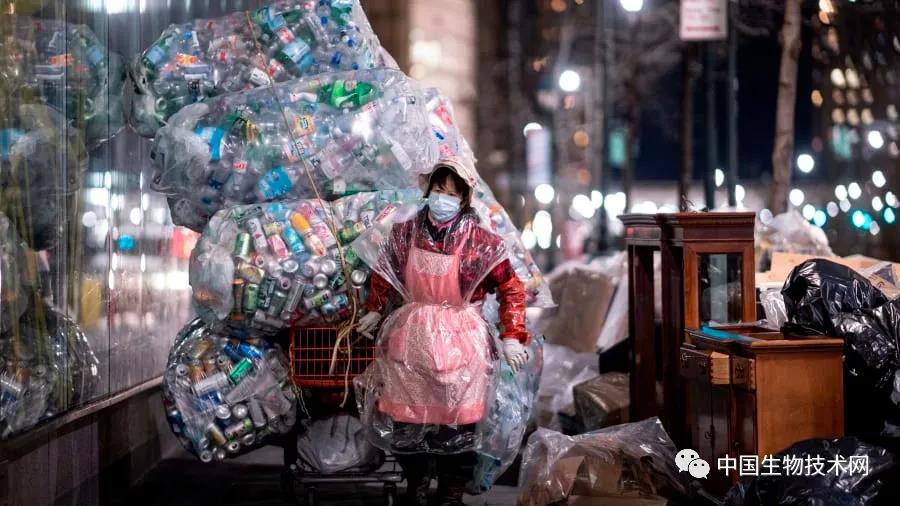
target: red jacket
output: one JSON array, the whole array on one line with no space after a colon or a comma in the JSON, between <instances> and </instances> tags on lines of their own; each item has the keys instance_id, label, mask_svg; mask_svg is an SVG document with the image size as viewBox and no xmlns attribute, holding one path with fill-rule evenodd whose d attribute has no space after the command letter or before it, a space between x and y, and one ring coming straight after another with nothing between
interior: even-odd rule
<instances>
[{"instance_id":1,"label":"red jacket","mask_svg":"<svg viewBox=\"0 0 900 506\"><path fill-rule=\"evenodd\" d=\"M412 246L428 251L442 253L447 245L463 241L479 247L463 247L460 268L461 285L470 286L474 281L472 277L484 274L477 268L467 268L475 265L477 256L486 249L503 248L503 240L497 235L477 225L478 218L474 211L468 209L446 224L434 225L428 217L426 207L414 219L394 225L391 232L388 264L402 283L405 270L407 256ZM529 335L525 325L525 305L526 297L524 285L515 273L509 260L505 258L491 270L475 289L471 299L472 303L481 302L488 293L498 293L501 338L514 338L527 345ZM389 301L397 302L400 296L391 284L377 273L372 273L370 292L366 302L366 311L384 313ZM413 244L411 240L414 231L418 231Z\"/></svg>"}]
</instances>

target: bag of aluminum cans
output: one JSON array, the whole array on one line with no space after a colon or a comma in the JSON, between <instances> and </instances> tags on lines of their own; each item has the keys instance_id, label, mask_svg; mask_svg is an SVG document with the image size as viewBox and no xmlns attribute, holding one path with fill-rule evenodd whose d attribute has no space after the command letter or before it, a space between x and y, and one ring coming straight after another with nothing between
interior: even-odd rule
<instances>
[{"instance_id":1,"label":"bag of aluminum cans","mask_svg":"<svg viewBox=\"0 0 900 506\"><path fill-rule=\"evenodd\" d=\"M72 198L80 187L81 179L87 167L88 158L79 133L74 129L66 128L67 121L62 115L50 107L40 104L21 104L8 116L0 116L0 212L4 212L14 224L20 237L34 250L48 249L58 240L61 217L61 204L71 203ZM59 156L61 152L67 153L61 161Z\"/></svg>"},{"instance_id":2,"label":"bag of aluminum cans","mask_svg":"<svg viewBox=\"0 0 900 506\"><path fill-rule=\"evenodd\" d=\"M231 335L244 337L261 334L273 334L290 325L338 323L350 317L353 300L359 305L365 300L369 272L350 245L363 231L389 220L399 207L419 200L419 192L412 190L387 190L356 194L332 202L305 200L241 206L217 213L211 220L192 253L190 265L190 277L194 301L200 315L213 325L226 324Z\"/></svg>"},{"instance_id":3,"label":"bag of aluminum cans","mask_svg":"<svg viewBox=\"0 0 900 506\"><path fill-rule=\"evenodd\" d=\"M552 307L553 303L549 288L540 271L521 239L521 235L504 209L497 201L486 182L479 175L473 205L485 224L495 233L503 237L510 254L509 258L517 274L525 285L528 297L527 303L531 307ZM455 119L452 102L436 88L427 88L424 92L430 125L441 157L455 157L474 168L476 159L464 136L460 132Z\"/></svg>"},{"instance_id":4,"label":"bag of aluminum cans","mask_svg":"<svg viewBox=\"0 0 900 506\"><path fill-rule=\"evenodd\" d=\"M396 63L382 52L379 42L357 0L323 0L311 1L281 0L254 10L236 12L217 19L197 19L190 23L169 26L151 46L137 56L132 68L132 78L135 83L136 95L133 104L132 125L140 135L152 137L170 116L186 105L214 96L330 71L367 69Z\"/></svg>"},{"instance_id":5,"label":"bag of aluminum cans","mask_svg":"<svg viewBox=\"0 0 900 506\"><path fill-rule=\"evenodd\" d=\"M76 129L82 131L89 147L93 147L115 135L125 125L122 104L122 93L126 72L121 56L108 50L87 26L70 24L60 21L19 16L5 16L0 23L0 74L0 89L3 95L21 97L22 102L46 104L63 113ZM4 106L0 104L0 117L5 116Z\"/></svg>"},{"instance_id":6,"label":"bag of aluminum cans","mask_svg":"<svg viewBox=\"0 0 900 506\"><path fill-rule=\"evenodd\" d=\"M0 334L0 356L4 359L0 366L0 437L5 439L28 429L42 421L91 399L96 392L100 381L99 362L82 330L65 315L31 294L32 304L22 316Z\"/></svg>"},{"instance_id":7,"label":"bag of aluminum cans","mask_svg":"<svg viewBox=\"0 0 900 506\"><path fill-rule=\"evenodd\" d=\"M169 124L158 131L151 156L155 170L152 184L154 189L171 195L173 222L199 231L216 211L236 205L270 201L320 197L329 200L362 191L415 187L413 174L436 161L437 146L432 140L421 93L415 84L399 70L379 69L324 74L277 85L223 96L186 107L170 118Z\"/></svg>"},{"instance_id":8,"label":"bag of aluminum cans","mask_svg":"<svg viewBox=\"0 0 900 506\"><path fill-rule=\"evenodd\" d=\"M182 329L170 351L163 383L164 404L170 426L185 448L197 455L201 461L223 460L265 444L267 439L290 431L296 422L297 396L289 377L287 360L280 348L262 339L238 340L213 331L199 319L195 319Z\"/></svg>"}]
</instances>

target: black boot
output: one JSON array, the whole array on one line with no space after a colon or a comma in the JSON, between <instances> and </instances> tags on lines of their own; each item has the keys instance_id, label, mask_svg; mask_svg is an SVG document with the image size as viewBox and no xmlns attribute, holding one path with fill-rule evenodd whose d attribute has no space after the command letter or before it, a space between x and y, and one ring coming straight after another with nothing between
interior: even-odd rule
<instances>
[{"instance_id":1,"label":"black boot","mask_svg":"<svg viewBox=\"0 0 900 506\"><path fill-rule=\"evenodd\" d=\"M460 476L457 474L452 475L440 475L438 479L438 500L437 504L440 506L459 506L464 505L462 501L465 487L469 477Z\"/></svg>"},{"instance_id":2,"label":"black boot","mask_svg":"<svg viewBox=\"0 0 900 506\"><path fill-rule=\"evenodd\" d=\"M396 455L397 460L402 470L407 482L406 492L403 497L403 504L411 506L428 506L428 494L431 478L430 459L427 454L414 454L412 455Z\"/></svg>"}]
</instances>

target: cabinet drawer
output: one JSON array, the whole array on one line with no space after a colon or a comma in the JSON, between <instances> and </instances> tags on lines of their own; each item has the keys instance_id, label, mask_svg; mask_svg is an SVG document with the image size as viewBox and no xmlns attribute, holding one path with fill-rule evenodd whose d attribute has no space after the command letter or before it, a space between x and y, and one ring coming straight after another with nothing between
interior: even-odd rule
<instances>
[{"instance_id":1,"label":"cabinet drawer","mask_svg":"<svg viewBox=\"0 0 900 506\"><path fill-rule=\"evenodd\" d=\"M718 352L688 348L682 347L680 353L680 373L682 377L696 380L715 385L726 385L731 384L732 371L729 356Z\"/></svg>"}]
</instances>

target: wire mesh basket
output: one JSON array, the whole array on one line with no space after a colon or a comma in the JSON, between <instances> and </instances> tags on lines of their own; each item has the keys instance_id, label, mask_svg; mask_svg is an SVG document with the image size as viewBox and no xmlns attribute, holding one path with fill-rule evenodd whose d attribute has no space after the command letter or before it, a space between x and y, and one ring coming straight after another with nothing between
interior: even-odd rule
<instances>
[{"instance_id":1,"label":"wire mesh basket","mask_svg":"<svg viewBox=\"0 0 900 506\"><path fill-rule=\"evenodd\" d=\"M352 381L355 376L364 372L366 368L375 358L375 341L359 337L355 331L350 334L351 351L348 355L346 343L343 343L338 351L334 368L330 372L333 354L339 331L334 327L301 327L292 330L289 352L291 372L295 384L302 388L337 388L344 387L346 381Z\"/></svg>"}]
</instances>

